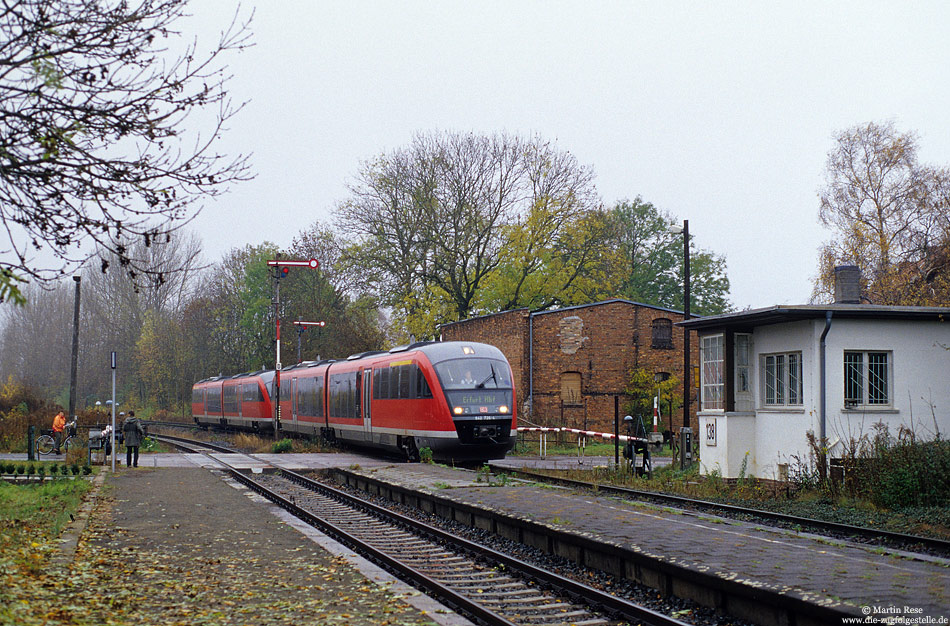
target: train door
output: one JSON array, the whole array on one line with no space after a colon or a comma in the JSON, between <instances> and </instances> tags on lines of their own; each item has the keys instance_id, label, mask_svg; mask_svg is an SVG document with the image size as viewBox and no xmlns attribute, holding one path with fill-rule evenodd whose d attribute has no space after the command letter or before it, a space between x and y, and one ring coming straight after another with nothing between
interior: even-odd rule
<instances>
[{"instance_id":1,"label":"train door","mask_svg":"<svg viewBox=\"0 0 950 626\"><path fill-rule=\"evenodd\" d=\"M237 401L237 408L238 422L244 425L243 412L243 393L244 385L239 383L236 387Z\"/></svg>"},{"instance_id":2,"label":"train door","mask_svg":"<svg viewBox=\"0 0 950 626\"><path fill-rule=\"evenodd\" d=\"M298 382L297 377L292 377L291 382L292 403L291 404L291 419L293 426L292 431L299 432L297 424L298 414L298 399L299 395L298 390Z\"/></svg>"},{"instance_id":3,"label":"train door","mask_svg":"<svg viewBox=\"0 0 950 626\"><path fill-rule=\"evenodd\" d=\"M363 422L365 435L367 441L372 441L371 428L371 411L372 389L372 368L365 368L362 373L361 408Z\"/></svg>"}]
</instances>

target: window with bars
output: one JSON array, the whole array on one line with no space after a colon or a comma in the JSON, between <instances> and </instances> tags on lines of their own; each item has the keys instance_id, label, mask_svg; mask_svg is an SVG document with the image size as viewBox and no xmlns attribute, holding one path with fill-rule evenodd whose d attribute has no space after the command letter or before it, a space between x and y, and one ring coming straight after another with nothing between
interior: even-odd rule
<instances>
[{"instance_id":1,"label":"window with bars","mask_svg":"<svg viewBox=\"0 0 950 626\"><path fill-rule=\"evenodd\" d=\"M762 355L762 377L763 405L768 406L795 406L803 404L802 393L802 364L800 352Z\"/></svg>"},{"instance_id":2,"label":"window with bars","mask_svg":"<svg viewBox=\"0 0 950 626\"><path fill-rule=\"evenodd\" d=\"M651 327L652 333L651 348L656 349L673 349L672 324L672 320L667 318L658 318L652 321Z\"/></svg>"},{"instance_id":3,"label":"window with bars","mask_svg":"<svg viewBox=\"0 0 950 626\"><path fill-rule=\"evenodd\" d=\"M889 359L889 352L875 351L845 351L844 356L844 399L846 409L861 406L879 407L891 405L889 378L890 374Z\"/></svg>"},{"instance_id":4,"label":"window with bars","mask_svg":"<svg viewBox=\"0 0 950 626\"><path fill-rule=\"evenodd\" d=\"M725 409L724 384L724 335L705 336L701 338L701 360L702 364L701 379L701 405L703 410L721 410Z\"/></svg>"}]
</instances>

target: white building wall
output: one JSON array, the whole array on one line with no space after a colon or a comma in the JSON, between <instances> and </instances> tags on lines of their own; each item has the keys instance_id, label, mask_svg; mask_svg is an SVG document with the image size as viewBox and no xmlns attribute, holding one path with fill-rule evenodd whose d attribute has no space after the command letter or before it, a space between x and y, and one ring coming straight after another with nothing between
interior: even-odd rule
<instances>
[{"instance_id":1,"label":"white building wall","mask_svg":"<svg viewBox=\"0 0 950 626\"><path fill-rule=\"evenodd\" d=\"M912 429L919 438L932 439L938 431L944 436L950 435L950 323L929 322L873 321L844 320L833 323L827 339L827 433L833 456L841 455L843 446L852 438L857 440L864 436L873 437L875 423L886 423L892 436L896 436L901 426ZM890 351L890 391L892 406L887 408L850 410L844 409L844 352L851 350L871 350Z\"/></svg>"},{"instance_id":2,"label":"white building wall","mask_svg":"<svg viewBox=\"0 0 950 626\"><path fill-rule=\"evenodd\" d=\"M913 429L919 438L932 439L938 430L946 438L950 431L950 323L834 319L826 341L826 378L827 408L826 431L833 457L842 455L849 441L874 436L874 424L881 422L887 425L892 436L896 436L901 426ZM699 430L696 434L703 472L719 471L724 477L737 477L747 453L746 475L775 479L779 478L781 465L813 464L814 456L808 441L808 432L819 435L821 415L819 341L826 322L822 319L763 326L753 329L752 381L756 411L729 413L706 411L699 413ZM844 351L890 351L890 407L878 409L849 410L844 408ZM800 351L802 356L803 400L801 407L772 408L764 406L762 387L762 355ZM707 425L715 423L716 446L707 445Z\"/></svg>"}]
</instances>

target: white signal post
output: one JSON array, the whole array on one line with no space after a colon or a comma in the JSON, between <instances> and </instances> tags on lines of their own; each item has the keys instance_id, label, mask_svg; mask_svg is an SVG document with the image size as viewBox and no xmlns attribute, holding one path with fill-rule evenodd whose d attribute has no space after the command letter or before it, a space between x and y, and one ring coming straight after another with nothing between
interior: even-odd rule
<instances>
[{"instance_id":1,"label":"white signal post","mask_svg":"<svg viewBox=\"0 0 950 626\"><path fill-rule=\"evenodd\" d=\"M308 327L314 327L321 328L326 325L326 321L306 321L299 320L292 322L297 328L297 330L298 363L302 362L301 353L301 339L303 332L305 332Z\"/></svg>"},{"instance_id":2,"label":"white signal post","mask_svg":"<svg viewBox=\"0 0 950 626\"><path fill-rule=\"evenodd\" d=\"M319 261L314 258L304 261L281 260L279 254L277 259L267 261L267 265L275 268L275 297L274 302L275 306L276 342L275 383L274 434L275 440L279 439L280 421L280 374L281 370L280 337L280 277L288 275L290 267L300 267L314 269L319 268Z\"/></svg>"}]
</instances>

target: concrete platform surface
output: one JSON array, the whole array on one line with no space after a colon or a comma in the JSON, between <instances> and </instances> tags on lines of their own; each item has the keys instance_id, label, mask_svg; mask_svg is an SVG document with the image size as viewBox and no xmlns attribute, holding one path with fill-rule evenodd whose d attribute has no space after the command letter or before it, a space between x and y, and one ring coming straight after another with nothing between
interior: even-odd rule
<instances>
[{"instance_id":1,"label":"concrete platform surface","mask_svg":"<svg viewBox=\"0 0 950 626\"><path fill-rule=\"evenodd\" d=\"M105 473L110 503L107 517L96 520L88 535L93 547L122 556L130 576L135 576L140 597L128 600L128 623L151 623L149 612L164 612L164 623L303 624L325 624L441 626L473 626L469 622L385 572L220 472L195 466L159 467L159 461L174 461L170 456L155 455L156 467L141 464L137 468ZM181 596L180 589L201 589L200 594ZM193 461L202 455L176 455Z\"/></svg>"},{"instance_id":2,"label":"concrete platform surface","mask_svg":"<svg viewBox=\"0 0 950 626\"><path fill-rule=\"evenodd\" d=\"M672 564L813 603L831 605L842 602L858 607L863 615L902 615L908 619L928 616L937 621L950 619L950 559L879 550L870 546L700 514L623 501L617 498L516 480L490 485L476 472L435 465L416 464L410 467L396 466L360 469L358 473L390 484L429 491L447 499L567 531L632 550ZM949 623L945 621L922 622L916 623Z\"/></svg>"}]
</instances>

